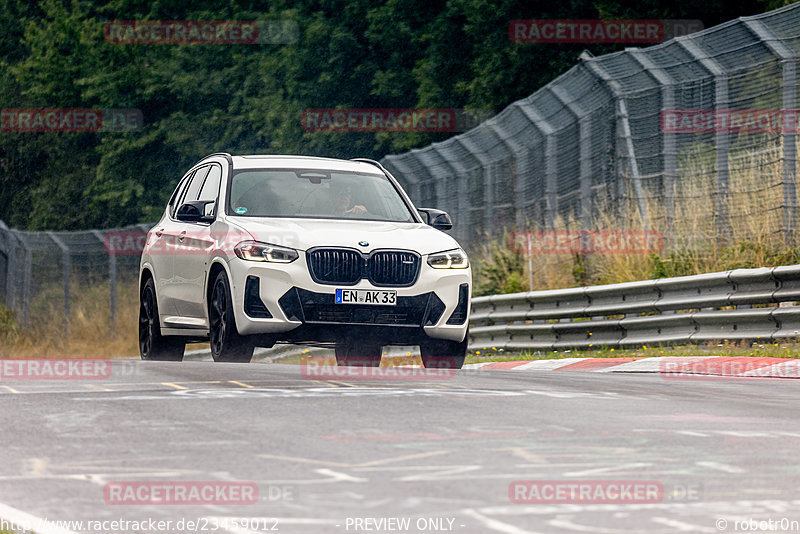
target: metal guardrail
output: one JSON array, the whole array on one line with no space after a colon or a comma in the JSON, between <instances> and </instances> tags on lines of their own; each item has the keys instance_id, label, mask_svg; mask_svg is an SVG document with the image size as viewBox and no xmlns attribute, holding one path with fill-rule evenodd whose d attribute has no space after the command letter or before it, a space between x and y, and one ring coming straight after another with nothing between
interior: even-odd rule
<instances>
[{"instance_id":1,"label":"metal guardrail","mask_svg":"<svg viewBox=\"0 0 800 534\"><path fill-rule=\"evenodd\" d=\"M469 350L493 348L510 351L550 350L721 342L757 342L768 343L800 337L800 264L770 268L740 269L716 273L606 285L499 295L473 298ZM263 355L277 359L294 356L326 354L324 349L282 345L265 351ZM417 347L386 347L384 357L419 355Z\"/></svg>"},{"instance_id":2,"label":"metal guardrail","mask_svg":"<svg viewBox=\"0 0 800 534\"><path fill-rule=\"evenodd\" d=\"M800 336L800 270L800 265L769 268L744 269L682 277L558 290L539 291L474 298L472 302L470 349L493 347L506 350L553 350L574 348L624 347L647 345L672 345L721 341L774 342Z\"/></svg>"}]
</instances>

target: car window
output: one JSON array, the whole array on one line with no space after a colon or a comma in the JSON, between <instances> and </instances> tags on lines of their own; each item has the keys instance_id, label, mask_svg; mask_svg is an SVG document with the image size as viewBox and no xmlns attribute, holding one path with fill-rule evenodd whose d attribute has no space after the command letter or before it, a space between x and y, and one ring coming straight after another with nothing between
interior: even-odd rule
<instances>
[{"instance_id":1,"label":"car window","mask_svg":"<svg viewBox=\"0 0 800 534\"><path fill-rule=\"evenodd\" d=\"M176 188L170 201L169 206L169 210L170 216L174 218L177 210L181 203L181 200L185 194L188 185L194 173L189 173L184 177Z\"/></svg>"},{"instance_id":2,"label":"car window","mask_svg":"<svg viewBox=\"0 0 800 534\"><path fill-rule=\"evenodd\" d=\"M191 182L187 188L186 192L180 203L182 204L191 201L197 200L205 179L209 171L209 166L205 166L196 170Z\"/></svg>"},{"instance_id":3,"label":"car window","mask_svg":"<svg viewBox=\"0 0 800 534\"><path fill-rule=\"evenodd\" d=\"M338 218L393 221L398 222L413 222L414 218L399 193L385 176L381 175L313 170L288 170L255 169L238 171L232 178L229 200L229 212L241 216L276 217Z\"/></svg>"},{"instance_id":4,"label":"car window","mask_svg":"<svg viewBox=\"0 0 800 534\"><path fill-rule=\"evenodd\" d=\"M198 200L209 201L211 200L216 201L218 194L221 175L221 169L218 165L213 165L206 177L198 198Z\"/></svg>"},{"instance_id":5,"label":"car window","mask_svg":"<svg viewBox=\"0 0 800 534\"><path fill-rule=\"evenodd\" d=\"M206 177L198 198L201 201L211 201L215 202L206 205L204 215L207 216L212 216L215 214L216 202L218 195L221 176L221 168L216 165L212 165Z\"/></svg>"}]
</instances>

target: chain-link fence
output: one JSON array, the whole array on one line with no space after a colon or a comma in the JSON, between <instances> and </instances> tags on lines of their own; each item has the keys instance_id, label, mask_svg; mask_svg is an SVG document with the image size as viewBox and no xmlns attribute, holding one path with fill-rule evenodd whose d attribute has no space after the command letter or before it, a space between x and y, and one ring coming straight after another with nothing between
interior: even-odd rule
<instances>
[{"instance_id":1,"label":"chain-link fence","mask_svg":"<svg viewBox=\"0 0 800 534\"><path fill-rule=\"evenodd\" d=\"M403 183L417 205L443 208L452 214L458 239L472 246L507 229L647 229L661 231L669 244L769 238L785 244L796 245L796 166L798 121L797 64L800 54L800 3L765 14L741 19L644 49L633 48L595 58L585 51L576 66L531 96L513 104L478 127L440 143L398 155L386 156L381 162Z\"/></svg>"},{"instance_id":2,"label":"chain-link fence","mask_svg":"<svg viewBox=\"0 0 800 534\"><path fill-rule=\"evenodd\" d=\"M744 18L649 48L628 50L595 58L584 52L578 65L545 87L468 132L431 146L383 158L383 163L402 182L418 206L444 208L454 217L456 238L469 247L509 229L645 229L661 231L670 243L737 238L772 238L796 246L796 175L798 114L797 65L800 58L800 3L759 16ZM109 254L104 240L107 233L146 233L149 225L102 231L66 232L28 232L9 229L0 222L0 300L26 325L43 321L69 327L71 304L80 297L103 306L112 332L117 318L118 287L136 287L139 254Z\"/></svg>"},{"instance_id":3,"label":"chain-link fence","mask_svg":"<svg viewBox=\"0 0 800 534\"><path fill-rule=\"evenodd\" d=\"M118 290L121 284L135 285L139 271L140 253L146 233L153 225L144 224L111 230L94 230L74 232L37 232L13 230L0 221L0 304L16 312L17 319L26 326L35 325L44 322L63 325L64 331L68 331L72 303L79 299L82 303L91 302L102 310L102 315L107 315L109 325L97 325L104 330L108 326L112 332L116 325L118 305ZM133 243L120 253L109 253L115 250L108 243L108 235L124 236Z\"/></svg>"}]
</instances>

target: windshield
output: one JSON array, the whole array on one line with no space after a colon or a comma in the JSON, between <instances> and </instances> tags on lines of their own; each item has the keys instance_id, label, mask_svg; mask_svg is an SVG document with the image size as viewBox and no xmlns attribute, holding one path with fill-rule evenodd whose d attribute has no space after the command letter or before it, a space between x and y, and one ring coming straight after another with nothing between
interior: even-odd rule
<instances>
[{"instance_id":1,"label":"windshield","mask_svg":"<svg viewBox=\"0 0 800 534\"><path fill-rule=\"evenodd\" d=\"M395 187L385 176L320 170L255 169L235 172L231 182L228 209L230 214L249 217L289 217L374 220L400 222L414 222L413 215Z\"/></svg>"}]
</instances>

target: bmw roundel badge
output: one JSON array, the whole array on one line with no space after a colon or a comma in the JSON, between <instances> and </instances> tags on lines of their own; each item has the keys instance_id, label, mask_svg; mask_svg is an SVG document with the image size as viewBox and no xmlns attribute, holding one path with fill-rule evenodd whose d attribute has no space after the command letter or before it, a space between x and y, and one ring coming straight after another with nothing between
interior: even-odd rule
<instances>
[{"instance_id":1,"label":"bmw roundel badge","mask_svg":"<svg viewBox=\"0 0 800 534\"><path fill-rule=\"evenodd\" d=\"M365 241L359 241L359 243L358 244L363 247L365 247L369 245L369 243Z\"/></svg>"}]
</instances>

